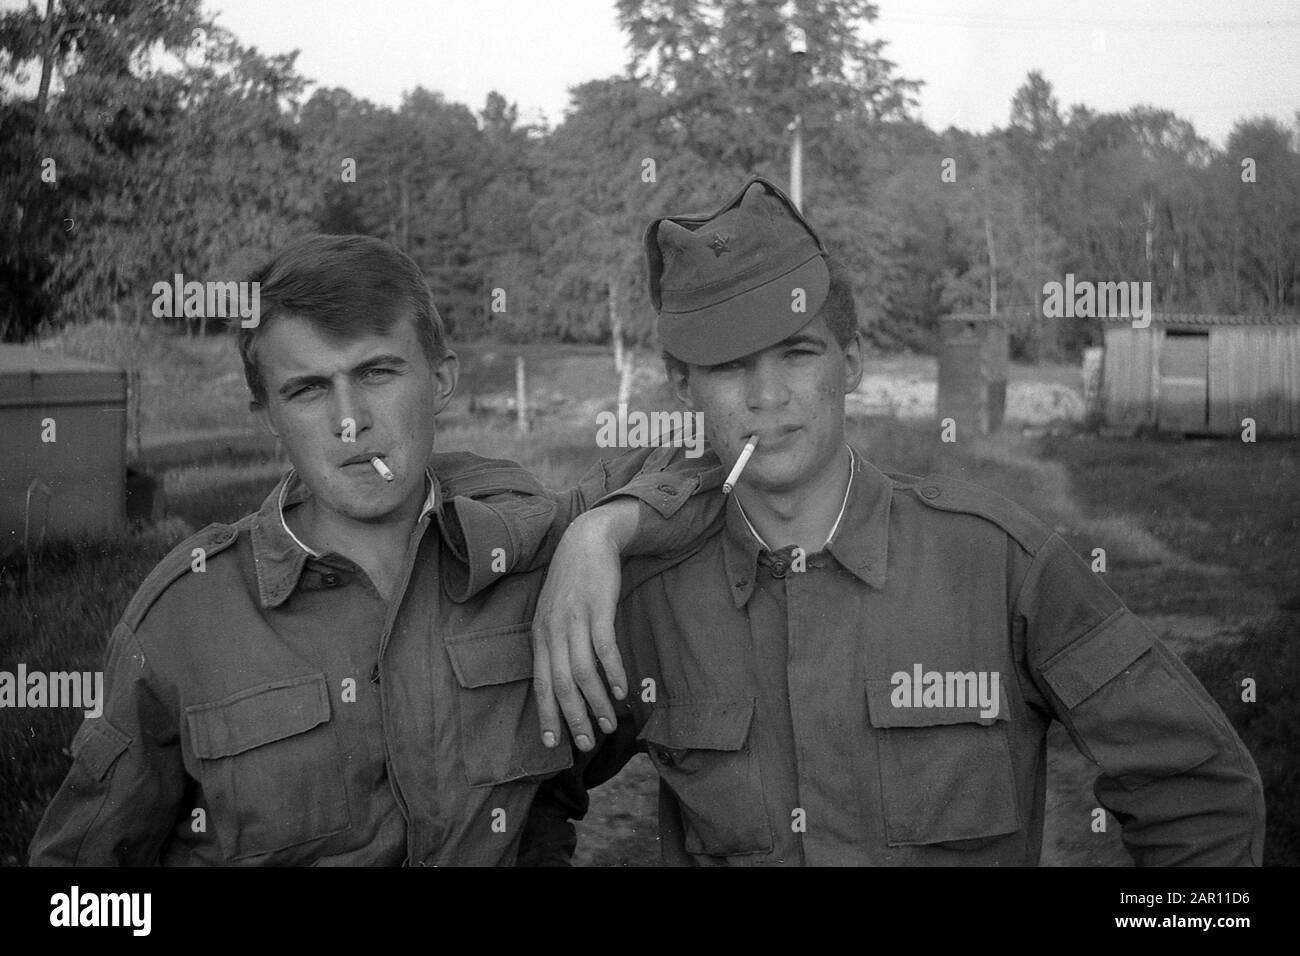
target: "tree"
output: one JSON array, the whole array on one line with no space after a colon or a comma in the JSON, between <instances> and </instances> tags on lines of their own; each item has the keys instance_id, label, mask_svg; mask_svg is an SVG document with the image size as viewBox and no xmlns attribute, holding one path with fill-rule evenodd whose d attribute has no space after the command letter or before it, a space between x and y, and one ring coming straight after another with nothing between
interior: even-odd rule
<instances>
[{"instance_id":1,"label":"tree","mask_svg":"<svg viewBox=\"0 0 1300 956\"><path fill-rule=\"evenodd\" d=\"M585 83L571 91L572 105L563 124L548 137L538 159L544 165L543 193L532 211L533 230L541 253L541 279L538 290L537 314L546 323L541 330L567 340L627 342L646 344L653 340L653 317L646 280L644 234L648 223L656 217L715 207L742 184L745 170L706 161L693 151L665 96L629 78L614 78Z\"/></svg>"},{"instance_id":2,"label":"tree","mask_svg":"<svg viewBox=\"0 0 1300 956\"><path fill-rule=\"evenodd\" d=\"M861 116L875 121L904 117L920 84L893 76L894 65L883 57L884 40L866 40L861 31L877 18L877 6L866 0L618 0L618 22L628 34L631 53L628 73L645 79L662 97L694 150L705 162L753 169L786 152L786 127L800 113L811 142L840 123ZM807 54L796 58L790 54L789 32L794 26L806 31Z\"/></svg>"},{"instance_id":3,"label":"tree","mask_svg":"<svg viewBox=\"0 0 1300 956\"><path fill-rule=\"evenodd\" d=\"M214 28L208 34L202 60L175 76L161 75L155 79L161 121L117 176L84 203L81 232L60 259L52 278L62 290L60 311L66 319L101 312L106 305L124 307L140 321L148 315L153 285L178 272L196 279L240 280L251 263L245 256L264 253L304 230L310 210L319 202L319 191L300 167L301 152L290 105L300 96L304 82L293 69L295 54L268 57L242 47L229 32ZM206 314L187 326L206 332Z\"/></svg>"},{"instance_id":4,"label":"tree","mask_svg":"<svg viewBox=\"0 0 1300 956\"><path fill-rule=\"evenodd\" d=\"M1037 305L1044 281L1058 272L1065 248L1053 229L1035 212L1029 191L1020 184L1006 136L995 131L984 138L952 133L949 137L951 151L957 155L958 187L949 191L947 209L951 242L959 252L961 265L947 273L944 282L944 304L957 311L986 311L992 315L1001 314L1007 306ZM1033 322L1013 331L1013 343L1020 352L1042 359L1061 360L1064 350L1062 330L1055 319L1036 317Z\"/></svg>"},{"instance_id":5,"label":"tree","mask_svg":"<svg viewBox=\"0 0 1300 956\"><path fill-rule=\"evenodd\" d=\"M1233 223L1230 242L1232 269L1238 280L1237 307L1275 312L1295 310L1300 304L1300 157L1292 145L1291 134L1273 119L1239 120L1229 136L1226 152L1227 165L1233 174L1227 207ZM1245 180L1242 160L1250 160L1255 171L1253 183Z\"/></svg>"},{"instance_id":6,"label":"tree","mask_svg":"<svg viewBox=\"0 0 1300 956\"><path fill-rule=\"evenodd\" d=\"M0 194L0 329L4 338L23 338L55 314L63 292L55 275L62 256L82 240L76 231L84 222L84 211L91 198L122 180L134 155L156 136L159 122L170 108L164 97L167 81L149 68L150 52L158 48L182 56L204 24L197 0L113 0L47 0L43 14L36 6L0 14L0 77L22 79L38 68L40 81L34 98L7 98L0 106L0 126L5 132L0 150L4 173Z\"/></svg>"}]
</instances>

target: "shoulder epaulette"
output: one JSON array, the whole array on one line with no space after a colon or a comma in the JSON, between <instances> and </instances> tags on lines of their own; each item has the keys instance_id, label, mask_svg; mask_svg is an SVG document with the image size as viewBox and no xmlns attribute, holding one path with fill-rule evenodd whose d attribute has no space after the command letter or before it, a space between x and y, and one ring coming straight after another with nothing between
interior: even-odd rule
<instances>
[{"instance_id":1,"label":"shoulder epaulette","mask_svg":"<svg viewBox=\"0 0 1300 956\"><path fill-rule=\"evenodd\" d=\"M1034 554L1053 533L1047 525L1018 504L979 485L940 475L930 475L916 480L910 489L921 503L938 510L977 515L999 526L1030 553Z\"/></svg>"},{"instance_id":2,"label":"shoulder epaulette","mask_svg":"<svg viewBox=\"0 0 1300 956\"><path fill-rule=\"evenodd\" d=\"M156 565L137 590L122 615L122 622L133 630L141 623L150 608L172 584L186 574L192 573L194 561L199 559L193 554L194 548L202 548L205 563L215 555L231 546L238 538L239 526L214 523L193 534L177 545Z\"/></svg>"}]
</instances>

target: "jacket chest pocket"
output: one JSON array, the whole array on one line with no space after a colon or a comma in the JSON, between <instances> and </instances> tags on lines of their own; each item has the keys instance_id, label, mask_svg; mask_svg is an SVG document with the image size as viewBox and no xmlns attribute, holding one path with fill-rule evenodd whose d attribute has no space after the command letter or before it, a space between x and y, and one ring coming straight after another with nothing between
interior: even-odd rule
<instances>
[{"instance_id":1,"label":"jacket chest pocket","mask_svg":"<svg viewBox=\"0 0 1300 956\"><path fill-rule=\"evenodd\" d=\"M1008 709L1005 688L1000 687L997 714L981 717L981 707L895 706L891 696L895 689L889 680L867 680L866 691L870 723L876 730L879 774L887 843L892 846L956 843L950 849L974 849L1021 828L1014 770L1007 733Z\"/></svg>"},{"instance_id":2,"label":"jacket chest pocket","mask_svg":"<svg viewBox=\"0 0 1300 956\"><path fill-rule=\"evenodd\" d=\"M486 786L529 777L553 774L572 766L574 756L566 739L551 750L542 745L537 705L532 690L533 664L530 623L524 622L459 636L446 646L458 684L460 748L470 786Z\"/></svg>"},{"instance_id":3,"label":"jacket chest pocket","mask_svg":"<svg viewBox=\"0 0 1300 956\"><path fill-rule=\"evenodd\" d=\"M233 861L318 839L349 828L350 818L339 746L331 720L326 676L317 674L258 685L216 702L187 706L186 716L193 752L201 762L202 783L225 855Z\"/></svg>"},{"instance_id":4,"label":"jacket chest pocket","mask_svg":"<svg viewBox=\"0 0 1300 956\"><path fill-rule=\"evenodd\" d=\"M773 837L763 792L758 760L748 743L755 705L753 698L723 701L664 701L656 706L638 738L645 742L651 760L680 807L685 831L685 850L692 854L735 855L771 852Z\"/></svg>"}]
</instances>

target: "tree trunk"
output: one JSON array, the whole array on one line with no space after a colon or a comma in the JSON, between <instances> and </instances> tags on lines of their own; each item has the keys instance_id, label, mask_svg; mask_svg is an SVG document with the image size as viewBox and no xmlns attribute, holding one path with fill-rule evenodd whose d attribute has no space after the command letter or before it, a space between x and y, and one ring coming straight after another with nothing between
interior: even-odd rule
<instances>
[{"instance_id":1,"label":"tree trunk","mask_svg":"<svg viewBox=\"0 0 1300 956\"><path fill-rule=\"evenodd\" d=\"M57 54L58 35L53 17L54 7L54 0L48 0L44 26L46 35L43 47L41 74L36 102L35 123L38 133L47 102L54 60Z\"/></svg>"},{"instance_id":2,"label":"tree trunk","mask_svg":"<svg viewBox=\"0 0 1300 956\"><path fill-rule=\"evenodd\" d=\"M615 370L621 373L625 362L624 349L622 334L622 314L618 298L617 281L612 275L607 281L607 297L610 320L612 345L613 349Z\"/></svg>"},{"instance_id":3,"label":"tree trunk","mask_svg":"<svg viewBox=\"0 0 1300 956\"><path fill-rule=\"evenodd\" d=\"M1155 282L1155 239L1156 207L1155 200L1148 196L1142 203L1142 210L1146 215L1146 244L1147 266L1147 282Z\"/></svg>"},{"instance_id":4,"label":"tree trunk","mask_svg":"<svg viewBox=\"0 0 1300 956\"><path fill-rule=\"evenodd\" d=\"M617 400L618 406L627 405L629 401L632 379L632 364L630 360L625 360L619 374L619 380Z\"/></svg>"},{"instance_id":5,"label":"tree trunk","mask_svg":"<svg viewBox=\"0 0 1300 956\"><path fill-rule=\"evenodd\" d=\"M630 395L632 363L624 348L622 303L618 293L617 278L612 276L608 281L607 286L611 325L611 333L614 355L614 362L618 378L617 405L627 405Z\"/></svg>"},{"instance_id":6,"label":"tree trunk","mask_svg":"<svg viewBox=\"0 0 1300 956\"><path fill-rule=\"evenodd\" d=\"M986 210L984 217L985 234L987 255L989 267L989 315L997 315L997 261L992 228L990 216Z\"/></svg>"},{"instance_id":7,"label":"tree trunk","mask_svg":"<svg viewBox=\"0 0 1300 956\"><path fill-rule=\"evenodd\" d=\"M525 358L519 354L516 358L516 392L517 414L517 427L520 435L526 435L529 429L528 416L528 397L526 381Z\"/></svg>"},{"instance_id":8,"label":"tree trunk","mask_svg":"<svg viewBox=\"0 0 1300 956\"><path fill-rule=\"evenodd\" d=\"M401 231L400 235L402 251L409 255L410 251L409 238L409 219L410 209L408 179L408 168L404 167L401 172L400 185L400 203Z\"/></svg>"}]
</instances>

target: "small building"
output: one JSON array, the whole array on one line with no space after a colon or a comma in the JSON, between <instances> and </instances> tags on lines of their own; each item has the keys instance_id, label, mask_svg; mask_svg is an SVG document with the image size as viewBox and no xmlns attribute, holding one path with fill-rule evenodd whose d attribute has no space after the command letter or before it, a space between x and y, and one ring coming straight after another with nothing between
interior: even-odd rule
<instances>
[{"instance_id":1,"label":"small building","mask_svg":"<svg viewBox=\"0 0 1300 956\"><path fill-rule=\"evenodd\" d=\"M1244 418L1254 419L1257 436L1300 435L1300 315L1231 315L1154 313L1147 328L1133 328L1131 318L1103 319L1104 351L1102 378L1102 414L1107 426L1124 429L1144 427L1185 434L1241 435Z\"/></svg>"},{"instance_id":2,"label":"small building","mask_svg":"<svg viewBox=\"0 0 1300 956\"><path fill-rule=\"evenodd\" d=\"M121 369L68 357L30 346L0 343L0 555L21 548L26 536L34 543L40 539L103 533L121 527L125 521L125 446L127 427L127 373Z\"/></svg>"}]
</instances>

